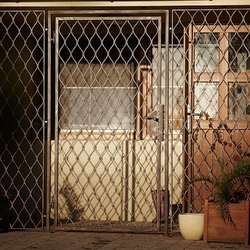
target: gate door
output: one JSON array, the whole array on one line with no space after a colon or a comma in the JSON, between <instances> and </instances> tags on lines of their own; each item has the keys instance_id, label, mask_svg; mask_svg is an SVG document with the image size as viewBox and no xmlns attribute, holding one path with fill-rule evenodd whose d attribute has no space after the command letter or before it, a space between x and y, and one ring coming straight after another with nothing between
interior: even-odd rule
<instances>
[{"instance_id":1,"label":"gate door","mask_svg":"<svg viewBox=\"0 0 250 250\"><path fill-rule=\"evenodd\" d=\"M162 41L162 16L128 16L123 14L113 17L103 13L103 15L88 17L55 17L55 105L55 153L55 222L57 226L67 229L72 228L112 230L138 230L151 231L156 229L156 223L152 223L156 216L155 205L151 196L151 190L164 188L163 183L157 184L160 180L157 170L162 171L163 165L158 149L162 150L163 144L147 131L147 113L156 110L161 98L161 51L165 41Z\"/></svg>"},{"instance_id":2,"label":"gate door","mask_svg":"<svg viewBox=\"0 0 250 250\"><path fill-rule=\"evenodd\" d=\"M6 197L10 200L10 220L11 228L34 228L43 227L44 209L44 181L45 163L44 159L45 137L45 65L45 12L39 11L0 11L0 66L0 113L1 117L0 128L0 192L1 204ZM1 218L3 215L3 210L8 211L9 207L7 199L4 208L1 206Z\"/></svg>"},{"instance_id":3,"label":"gate door","mask_svg":"<svg viewBox=\"0 0 250 250\"><path fill-rule=\"evenodd\" d=\"M172 15L175 22L173 30L176 37L179 29L179 41L183 41L184 51L183 60L185 64L185 78L183 89L185 100L183 112L185 118L183 125L184 157L184 177L186 181L194 176L219 178L221 174L220 164L224 163L225 171L231 168L238 159L249 155L249 142L250 96L249 74L250 70L250 35L249 10L191 10L183 11L175 10ZM213 189L214 187L205 182L192 186L184 198L184 202L188 211L199 212L203 210L204 200L216 195Z\"/></svg>"}]
</instances>

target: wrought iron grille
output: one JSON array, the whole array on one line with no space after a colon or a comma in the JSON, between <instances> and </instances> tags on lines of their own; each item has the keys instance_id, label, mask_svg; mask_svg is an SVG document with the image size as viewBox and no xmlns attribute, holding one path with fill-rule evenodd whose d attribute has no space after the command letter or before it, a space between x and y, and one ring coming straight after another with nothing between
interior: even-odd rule
<instances>
[{"instance_id":1,"label":"wrought iron grille","mask_svg":"<svg viewBox=\"0 0 250 250\"><path fill-rule=\"evenodd\" d=\"M155 141L153 136L147 131L147 114L153 110L157 110L157 106L160 102L161 86L161 60L162 46L166 43L162 39L162 18L158 16L134 16L127 17L122 15L118 17L61 17L55 19L56 91L56 115L55 150L55 210L55 222L57 226L65 228L94 228L110 230L150 231L156 231L156 224L151 221L157 216L151 194L151 190L156 189L157 164L163 170L164 166L158 152L162 149L161 142Z\"/></svg>"},{"instance_id":2,"label":"wrought iron grille","mask_svg":"<svg viewBox=\"0 0 250 250\"><path fill-rule=\"evenodd\" d=\"M45 69L44 65L45 51L45 12L41 11L0 11L0 68L1 120L0 124L1 128L0 141L0 180L1 198L6 197L10 200L10 224L12 228L37 228L43 226L44 198L44 168L45 164L44 159L44 148L45 136L44 132L45 114ZM1 217L6 216L3 214L3 202L1 205Z\"/></svg>"},{"instance_id":3,"label":"wrought iron grille","mask_svg":"<svg viewBox=\"0 0 250 250\"><path fill-rule=\"evenodd\" d=\"M214 194L213 188L205 183L193 187L182 198L181 191L184 182L195 175L219 177L218 159L223 159L228 168L232 165L236 156L249 150L249 79L250 65L249 10L182 10L172 10L171 34L168 38L167 12L142 12L138 14L121 11L115 14L108 11L92 12L57 12L53 17L48 13L48 47L52 49L47 53L45 49L45 11L2 11L0 21L1 130L0 175L1 195L11 198L11 228L43 227L44 197L48 196L47 212L58 227L67 229L149 231L159 230L159 224L152 223L156 217L154 188L160 187L169 191L169 198L158 204L158 213L161 205L169 202L170 230L178 229L178 213L182 211L202 211L204 199ZM156 110L159 103L168 104L169 97L169 107L165 108L165 124L169 124L169 134L165 134L164 141L160 142L148 132L149 122L146 118L151 111ZM48 85L49 129L48 138L51 144L47 176L52 186L44 192L45 154L45 67L49 72ZM221 144L215 137L214 130L222 137ZM213 130L206 117L212 118ZM165 176L168 172L169 183L165 183ZM46 57L51 61L45 66Z\"/></svg>"},{"instance_id":4,"label":"wrought iron grille","mask_svg":"<svg viewBox=\"0 0 250 250\"><path fill-rule=\"evenodd\" d=\"M181 184L194 176L213 176L219 178L221 173L218 160L224 161L226 169L231 167L236 157L243 157L244 152L249 152L249 107L249 103L250 41L249 10L222 10L173 10L172 15L172 36L173 46L171 50L172 58L172 89L172 103L175 105L172 110L172 116L173 146L172 157L178 160L173 161L170 187L174 190L178 189ZM179 196L172 197L177 204L181 203L184 211L199 212L203 210L204 200L215 195L213 187L204 182L193 186L184 196L182 200ZM182 151L177 151L175 146L182 142ZM178 166L184 166L179 173Z\"/></svg>"}]
</instances>

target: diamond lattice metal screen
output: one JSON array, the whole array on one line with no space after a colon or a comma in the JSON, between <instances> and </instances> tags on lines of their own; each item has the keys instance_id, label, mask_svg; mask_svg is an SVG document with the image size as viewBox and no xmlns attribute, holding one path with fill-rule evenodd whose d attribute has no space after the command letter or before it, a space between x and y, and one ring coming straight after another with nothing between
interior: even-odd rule
<instances>
[{"instance_id":1,"label":"diamond lattice metal screen","mask_svg":"<svg viewBox=\"0 0 250 250\"><path fill-rule=\"evenodd\" d=\"M155 195L152 190L169 189L169 198L164 201L160 191L158 207L159 219L163 218L164 205L169 201L170 228L178 230L177 219L179 211L202 211L204 199L213 194L213 188L205 183L194 186L182 198L181 191L184 182L195 175L220 177L218 159L223 159L228 168L249 149L249 107L250 37L249 10L172 10L171 35L168 39L167 12L130 12L122 11L115 13L107 11L92 12L58 12L53 17L48 13L48 55L45 49L45 11L2 11L0 19L1 132L0 171L1 199L4 195L10 198L12 228L43 227L44 197L51 198L51 204L47 203L47 209L52 208L50 215L61 229L119 230L152 232L163 228L163 224L155 223L156 213ZM50 75L49 79L49 141L51 139L51 167L47 173L52 186L44 193L45 92L45 56L52 60L47 66ZM147 118L154 110L158 116L161 103L165 105L165 125L169 122L170 134L161 143L158 137L158 117L150 123ZM169 173L168 189L165 180L166 169ZM152 136L148 128L157 125ZM168 74L171 83L168 88Z\"/></svg>"},{"instance_id":2,"label":"diamond lattice metal screen","mask_svg":"<svg viewBox=\"0 0 250 250\"><path fill-rule=\"evenodd\" d=\"M54 183L55 191L53 196L55 207L54 215L56 225L62 228L78 228L103 230L156 231L156 223L152 223L156 216L155 206L150 191L157 188L157 176L162 177L160 185L164 189L164 159L159 151L165 152L164 143L158 140L147 131L148 122L146 117L153 110L157 110L160 100L162 80L161 73L161 62L162 46L165 46L165 34L162 30L162 24L165 20L160 16L125 16L121 13L115 17L70 17L61 17L55 18L55 40L56 112L55 149L55 158ZM160 166L160 173L157 174L157 166Z\"/></svg>"},{"instance_id":3,"label":"diamond lattice metal screen","mask_svg":"<svg viewBox=\"0 0 250 250\"><path fill-rule=\"evenodd\" d=\"M0 11L0 67L1 121L0 126L1 130L0 139L0 178L1 200L1 217L5 218L6 214L4 212L9 203L3 202L3 197L10 199L10 223L12 228L37 228L43 226L43 204L44 191L43 187L44 177L44 141L45 136L44 131L44 104L45 72L44 68L45 48L45 13L40 11L7 11L9 12Z\"/></svg>"},{"instance_id":4,"label":"diamond lattice metal screen","mask_svg":"<svg viewBox=\"0 0 250 250\"><path fill-rule=\"evenodd\" d=\"M220 170L218 159L223 160L227 169L231 167L235 160L249 151L249 103L249 93L250 87L249 83L250 61L250 28L249 24L250 16L249 10L222 10L173 10L172 15L172 38L173 44L171 49L172 61L172 101L173 105L172 112L173 150L172 159L179 159L172 162L172 172L170 176L170 185L173 190L179 189L181 182L189 180L194 176L211 176L219 178ZM184 196L183 200L177 196L173 196L173 203L182 204L184 211L200 212L203 208L204 200L214 195L213 187L204 182L192 187ZM180 141L183 145L180 152L177 146ZM180 172L179 164L184 167Z\"/></svg>"}]
</instances>

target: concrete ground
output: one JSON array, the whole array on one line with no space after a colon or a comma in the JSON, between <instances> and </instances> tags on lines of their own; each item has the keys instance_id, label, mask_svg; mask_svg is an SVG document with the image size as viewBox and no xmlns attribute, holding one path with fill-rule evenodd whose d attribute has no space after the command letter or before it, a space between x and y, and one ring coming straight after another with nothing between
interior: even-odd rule
<instances>
[{"instance_id":1,"label":"concrete ground","mask_svg":"<svg viewBox=\"0 0 250 250\"><path fill-rule=\"evenodd\" d=\"M202 241L188 241L183 239L180 235L168 236L157 234L142 234L120 233L76 232L66 232L60 231L53 233L42 231L13 231L0 234L0 250L37 250L35 249L44 250L85 250L90 249L111 250L115 249L120 250L163 250L167 249L176 250L189 249L187 250L212 249L229 250L238 249L236 250L250 249L250 246L245 246L241 244L205 243Z\"/></svg>"}]
</instances>

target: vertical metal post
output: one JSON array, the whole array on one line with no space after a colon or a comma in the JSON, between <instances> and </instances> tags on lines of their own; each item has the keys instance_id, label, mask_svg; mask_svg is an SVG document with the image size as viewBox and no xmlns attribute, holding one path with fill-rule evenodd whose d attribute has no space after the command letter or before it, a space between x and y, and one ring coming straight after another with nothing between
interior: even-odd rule
<instances>
[{"instance_id":1,"label":"vertical metal post","mask_svg":"<svg viewBox=\"0 0 250 250\"><path fill-rule=\"evenodd\" d=\"M59 61L58 56L59 58L58 52L59 44L59 40L58 35L59 37L59 31L58 27L59 25L59 21L57 17L55 20L55 38L54 36L55 42L55 157L54 184L54 228L56 228L58 220L58 168L59 162L58 164L59 158L59 132L58 115L59 106L58 102L59 90L59 82L58 75Z\"/></svg>"},{"instance_id":2,"label":"vertical metal post","mask_svg":"<svg viewBox=\"0 0 250 250\"><path fill-rule=\"evenodd\" d=\"M160 114L162 110L161 105L161 85L162 59L161 52L162 54L161 46L162 44L161 39L161 35L162 27L161 20L159 20L158 27L158 51L157 66L158 64L157 73L157 102L158 104L157 109L158 125L157 146L157 157L156 161L157 165L156 173L157 193L157 230L160 231L161 227L161 152L161 131L160 127L161 127L160 123L162 122L161 119L161 114Z\"/></svg>"},{"instance_id":3,"label":"vertical metal post","mask_svg":"<svg viewBox=\"0 0 250 250\"><path fill-rule=\"evenodd\" d=\"M168 180L169 172L169 84L170 86L169 79L169 13L170 12L166 11L165 28L165 59L166 57L165 64L165 113L163 110L163 128L162 128L164 131L164 124L165 126L165 141L163 137L165 148L165 199L165 212L164 210L165 220L165 235L168 235L169 213L169 203L170 199L169 186L169 178Z\"/></svg>"},{"instance_id":4,"label":"vertical metal post","mask_svg":"<svg viewBox=\"0 0 250 250\"><path fill-rule=\"evenodd\" d=\"M46 172L47 170L46 190L46 227L47 231L50 231L50 218L51 202L50 198L51 194L51 16L52 15L48 14L48 41L47 39L48 45L48 52L47 63L48 67L47 76L47 87L48 91L47 96L47 165Z\"/></svg>"},{"instance_id":5,"label":"vertical metal post","mask_svg":"<svg viewBox=\"0 0 250 250\"><path fill-rule=\"evenodd\" d=\"M161 194L161 169L162 171L161 157L162 149L161 151L162 145L162 143L164 135L163 134L164 126L163 121L164 123L164 106L163 104L159 104L157 108L158 125L158 129L157 148L157 191L157 230L160 231L161 225L161 201L162 203Z\"/></svg>"}]
</instances>

